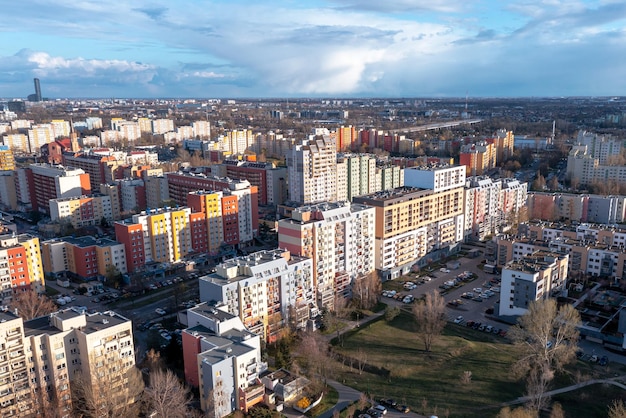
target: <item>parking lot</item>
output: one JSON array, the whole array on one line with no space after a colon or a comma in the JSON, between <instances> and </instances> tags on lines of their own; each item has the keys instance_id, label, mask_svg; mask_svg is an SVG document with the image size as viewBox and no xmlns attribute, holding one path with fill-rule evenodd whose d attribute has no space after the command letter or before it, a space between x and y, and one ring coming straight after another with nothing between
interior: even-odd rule
<instances>
[{"instance_id":1,"label":"parking lot","mask_svg":"<svg viewBox=\"0 0 626 418\"><path fill-rule=\"evenodd\" d=\"M470 321L481 324L475 328L484 330L490 327L492 334L494 329L501 330L508 330L509 325L498 322L486 314L487 310L492 309L499 296L499 276L485 272L481 269L479 259L475 258L459 258L459 269L438 268L431 271L423 271L418 274L414 273L395 280L394 287L409 281L416 285L411 289L403 286L402 290L396 291L394 297L383 297L383 302L392 305L407 308L411 302L402 302L407 295L417 300L427 293L434 291L443 292L443 296L446 303L446 313L449 321L465 325ZM444 291L443 287L447 287L453 281L467 272L471 274L472 279L460 281L452 287ZM401 298L396 299L399 293ZM469 298L468 293L473 294ZM481 294L485 297L477 297Z\"/></svg>"}]
</instances>

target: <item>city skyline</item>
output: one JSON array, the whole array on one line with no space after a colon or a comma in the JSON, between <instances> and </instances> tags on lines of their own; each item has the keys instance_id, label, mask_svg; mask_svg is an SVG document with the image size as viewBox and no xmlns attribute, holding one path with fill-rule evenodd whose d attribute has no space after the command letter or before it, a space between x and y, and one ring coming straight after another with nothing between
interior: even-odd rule
<instances>
[{"instance_id":1,"label":"city skyline","mask_svg":"<svg viewBox=\"0 0 626 418\"><path fill-rule=\"evenodd\" d=\"M617 96L625 94L626 82L621 75L626 65L626 56L614 53L626 47L626 4L616 0L562 1L517 0L505 3L492 0L466 2L459 0L391 0L383 3L371 0L237 1L190 1L174 8L163 0L122 3L87 1L76 3L31 0L4 5L5 18L0 25L0 97L24 98L33 92L33 78L40 78L42 97L207 97L465 97L594 96Z\"/></svg>"}]
</instances>

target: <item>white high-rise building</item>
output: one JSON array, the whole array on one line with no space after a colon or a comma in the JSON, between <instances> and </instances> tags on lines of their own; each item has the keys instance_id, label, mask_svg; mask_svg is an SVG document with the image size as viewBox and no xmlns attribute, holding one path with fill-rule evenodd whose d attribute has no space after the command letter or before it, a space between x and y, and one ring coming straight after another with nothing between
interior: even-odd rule
<instances>
[{"instance_id":1,"label":"white high-rise building","mask_svg":"<svg viewBox=\"0 0 626 418\"><path fill-rule=\"evenodd\" d=\"M210 139L211 132L210 129L210 123L207 121L196 121L192 123L193 135L194 138L198 137L201 139Z\"/></svg>"},{"instance_id":2,"label":"white high-rise building","mask_svg":"<svg viewBox=\"0 0 626 418\"><path fill-rule=\"evenodd\" d=\"M308 258L291 255L288 251L277 249L261 251L226 261L218 265L215 273L200 278L200 300L205 301L214 301L225 306L224 310L239 317L248 330L260 335L269 342L275 339L282 332L289 321L299 328L304 329L312 309L316 310L312 260Z\"/></svg>"},{"instance_id":3,"label":"white high-rise building","mask_svg":"<svg viewBox=\"0 0 626 418\"><path fill-rule=\"evenodd\" d=\"M412 167L404 169L404 185L410 187L414 187L433 190L435 193L464 186L466 178L466 170L465 166L459 166L441 165L439 166Z\"/></svg>"},{"instance_id":4,"label":"white high-rise building","mask_svg":"<svg viewBox=\"0 0 626 418\"><path fill-rule=\"evenodd\" d=\"M174 131L174 124L173 120L169 119L156 119L152 121L152 133L156 135Z\"/></svg>"},{"instance_id":5,"label":"white high-rise building","mask_svg":"<svg viewBox=\"0 0 626 418\"><path fill-rule=\"evenodd\" d=\"M293 147L287 159L289 186L289 201L305 204L337 201L337 171L336 146L334 141L329 136L317 139L305 140L300 144Z\"/></svg>"}]
</instances>

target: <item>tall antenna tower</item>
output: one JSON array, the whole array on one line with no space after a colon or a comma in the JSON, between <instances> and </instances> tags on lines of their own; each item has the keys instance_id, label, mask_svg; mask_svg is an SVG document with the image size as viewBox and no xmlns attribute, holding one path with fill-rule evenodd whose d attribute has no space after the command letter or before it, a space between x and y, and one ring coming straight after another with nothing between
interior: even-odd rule
<instances>
[{"instance_id":1,"label":"tall antenna tower","mask_svg":"<svg viewBox=\"0 0 626 418\"><path fill-rule=\"evenodd\" d=\"M552 134L551 139L551 144L554 145L555 143L555 120L553 120Z\"/></svg>"}]
</instances>

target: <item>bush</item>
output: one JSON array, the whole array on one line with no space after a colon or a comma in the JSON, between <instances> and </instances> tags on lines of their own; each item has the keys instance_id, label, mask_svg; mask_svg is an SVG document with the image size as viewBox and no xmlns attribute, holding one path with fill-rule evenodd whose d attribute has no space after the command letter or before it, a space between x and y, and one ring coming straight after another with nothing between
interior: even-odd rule
<instances>
[{"instance_id":1,"label":"bush","mask_svg":"<svg viewBox=\"0 0 626 418\"><path fill-rule=\"evenodd\" d=\"M301 409L305 409L310 406L311 402L308 397L303 397L297 402L296 406Z\"/></svg>"}]
</instances>

